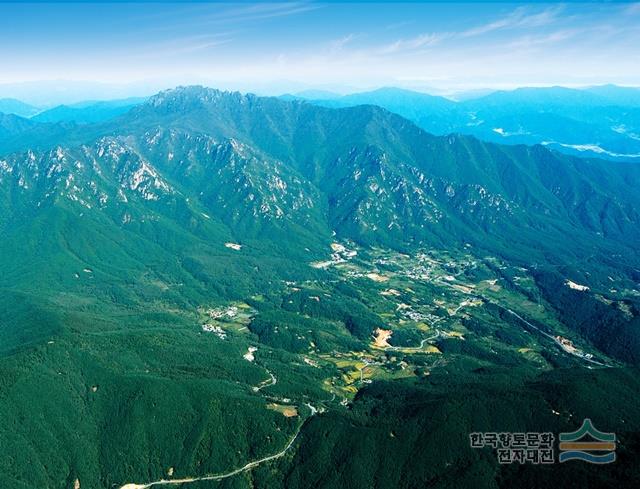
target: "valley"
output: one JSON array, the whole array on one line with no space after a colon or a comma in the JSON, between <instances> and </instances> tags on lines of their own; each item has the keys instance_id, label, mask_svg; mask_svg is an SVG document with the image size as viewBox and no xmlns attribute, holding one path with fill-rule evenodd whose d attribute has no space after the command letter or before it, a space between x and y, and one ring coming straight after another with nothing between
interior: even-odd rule
<instances>
[{"instance_id":1,"label":"valley","mask_svg":"<svg viewBox=\"0 0 640 489\"><path fill-rule=\"evenodd\" d=\"M640 234L639 168L630 164L576 159L539 147L501 146L458 135L435 137L398 116L373 106L337 109L198 87L186 87L159 93L111 121L86 124L34 146L5 152L0 157L0 404L5 419L0 429L0 486L18 489L55 488L137 489L161 486L252 488L305 487L453 487L462 479L488 487L499 477L506 488L518 477L488 454L469 449L468 433L475 430L567 430L585 416L621 436L621 463L633 460L640 422L637 394L640 335L640 261L634 245ZM570 475L578 480L620 481L619 474L585 469ZM568 475L557 468L536 477L568 481Z\"/></svg>"},{"instance_id":2,"label":"valley","mask_svg":"<svg viewBox=\"0 0 640 489\"><path fill-rule=\"evenodd\" d=\"M290 368L317 371L309 376L326 395L306 402L307 397L282 398L268 393L277 382L276 376L267 369L270 380L262 381L251 389L270 402L266 407L287 416L300 419L299 427L283 450L224 474L169 478L142 484L125 484L122 489L188 484L200 481L216 481L235 476L282 457L293 447L305 422L318 411L312 404L320 405L320 413L348 408L362 388L379 381L392 381L470 369L469 361L475 362L474 368L503 364L506 357L540 371L553 370L553 365L545 357L564 356L564 362L571 362L571 355L593 364L594 368L605 367L604 361L615 363L600 356L597 360L577 349L568 350L557 332L567 333L565 328L548 314L549 307L531 302L530 297L539 293L533 280L522 267L511 267L492 257L476 258L466 249L454 254L449 251L424 250L411 255L380 248L363 248L351 242L334 243L330 247L330 259L322 262L322 268L335 278L328 280L287 281L282 284L283 297L291 297L285 304L291 303L294 297L301 296L302 315L313 318L332 289L327 287L334 279L369 293L363 300L375 311L388 334L382 346L375 338L375 333L356 350L345 350L335 343L330 351L320 351L314 342L306 338L304 332L273 324L274 336L294 334L299 341L308 341L307 350L297 354ZM249 345L245 360L267 368L270 360L262 357L262 350L277 346L277 339L270 339L268 345L250 339L256 335L251 329L252 320L259 312L243 301L216 308L202 309L200 313L209 323L203 325L203 332L212 334L212 341L236 341ZM490 340L472 327L474 323L493 324L504 332ZM518 319L514 321L487 311L491 307L504 311ZM547 332L524 318L519 313L531 315L539 325L545 324ZM437 347L454 342L470 344L464 348ZM518 328L518 320L522 331L512 331L513 339L504 336L510 328ZM362 287L361 281L369 281L375 284ZM299 409L311 413L300 416ZM503 277L513 277L510 282Z\"/></svg>"}]
</instances>

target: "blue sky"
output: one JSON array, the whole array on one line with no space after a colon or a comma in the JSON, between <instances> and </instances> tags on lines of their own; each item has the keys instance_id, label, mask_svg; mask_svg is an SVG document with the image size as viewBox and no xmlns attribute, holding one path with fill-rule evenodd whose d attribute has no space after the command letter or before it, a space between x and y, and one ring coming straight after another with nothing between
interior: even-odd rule
<instances>
[{"instance_id":1,"label":"blue sky","mask_svg":"<svg viewBox=\"0 0 640 489\"><path fill-rule=\"evenodd\" d=\"M393 85L442 93L478 88L498 88L560 84L569 86L611 83L640 86L640 3L534 4L482 3L459 4L413 3L329 3L291 2L276 4L171 3L65 4L46 3L34 4L0 3L0 93L43 84L23 82L53 80L75 81L78 87L92 86L133 92L149 91L178 84L195 83L268 93L317 88L344 92L388 85Z\"/></svg>"}]
</instances>

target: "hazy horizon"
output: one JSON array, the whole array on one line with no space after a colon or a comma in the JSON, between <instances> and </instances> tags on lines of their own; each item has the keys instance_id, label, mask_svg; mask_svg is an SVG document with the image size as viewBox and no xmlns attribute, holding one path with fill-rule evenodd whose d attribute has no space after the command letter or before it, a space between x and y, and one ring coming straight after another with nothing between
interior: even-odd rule
<instances>
[{"instance_id":1,"label":"hazy horizon","mask_svg":"<svg viewBox=\"0 0 640 489\"><path fill-rule=\"evenodd\" d=\"M162 91L188 86L200 86L227 91L236 91L247 94L251 93L260 96L281 96L285 95L304 96L314 93L341 96L387 89L399 89L428 95L439 96L452 100L478 98L497 91L510 91L527 88L566 88L580 90L609 85L625 88L640 89L640 85L623 85L612 83L585 85L558 84L544 85L527 84L507 87L481 87L464 90L407 87L399 85L384 85L345 89L323 86L291 86L290 90L269 89L264 87L237 86L231 85L221 86L217 84L202 82L171 84L164 85L160 83L151 85L141 84L113 85L96 83L89 81L46 80L37 82L29 82L7 85L0 85L0 100L13 99L40 108L49 108L59 105L72 105L80 103L122 100L150 97Z\"/></svg>"}]
</instances>

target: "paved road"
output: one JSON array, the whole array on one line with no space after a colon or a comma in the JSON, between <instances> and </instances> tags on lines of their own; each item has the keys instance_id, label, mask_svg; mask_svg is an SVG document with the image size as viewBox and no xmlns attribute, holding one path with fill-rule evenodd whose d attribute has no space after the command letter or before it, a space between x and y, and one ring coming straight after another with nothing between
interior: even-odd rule
<instances>
[{"instance_id":1,"label":"paved road","mask_svg":"<svg viewBox=\"0 0 640 489\"><path fill-rule=\"evenodd\" d=\"M583 353L573 351L566 349L562 343L554 336L545 332L531 323L515 312L510 309L502 307L495 303L492 303L501 307L506 311L514 316L531 328L535 329L539 333L552 340L564 351L585 361L596 365L605 367L610 365L599 362L590 358L585 357Z\"/></svg>"},{"instance_id":2,"label":"paved road","mask_svg":"<svg viewBox=\"0 0 640 489\"><path fill-rule=\"evenodd\" d=\"M270 377L271 378L266 381L265 381L258 386L253 388L256 392L268 387L275 385L277 383L277 379L273 373L264 367Z\"/></svg>"},{"instance_id":3,"label":"paved road","mask_svg":"<svg viewBox=\"0 0 640 489\"><path fill-rule=\"evenodd\" d=\"M419 346L415 347L392 346L385 347L384 349L387 350L398 351L396 350L409 351L419 351L423 349L426 342L433 340L439 337L441 334L439 330L437 330L435 335L424 339L421 341Z\"/></svg>"}]
</instances>

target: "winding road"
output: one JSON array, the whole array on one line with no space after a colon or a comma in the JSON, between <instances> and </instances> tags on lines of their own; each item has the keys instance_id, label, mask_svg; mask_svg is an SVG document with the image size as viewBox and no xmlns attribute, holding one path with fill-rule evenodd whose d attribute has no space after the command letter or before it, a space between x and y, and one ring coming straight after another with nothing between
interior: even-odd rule
<instances>
[{"instance_id":1,"label":"winding road","mask_svg":"<svg viewBox=\"0 0 640 489\"><path fill-rule=\"evenodd\" d=\"M265 367L262 367L266 370L270 377L271 378L267 380L262 382L262 383L252 389L256 392L268 387L275 385L277 383L277 379L274 374Z\"/></svg>"},{"instance_id":2,"label":"winding road","mask_svg":"<svg viewBox=\"0 0 640 489\"><path fill-rule=\"evenodd\" d=\"M163 479L156 481L144 483L128 483L123 485L118 489L148 489L156 486L177 485L191 483L201 481L217 481L229 478L252 469L264 463L278 459L284 456L291 448L298 437L304 425L307 421L318 413L318 409L309 403L304 403L310 409L310 415L301 422L296 432L285 447L280 451L274 454L248 463L242 467L238 468L226 473L178 479ZM252 389L256 392L264 388L277 384L277 379L273 373L264 367L268 374L271 377Z\"/></svg>"},{"instance_id":3,"label":"winding road","mask_svg":"<svg viewBox=\"0 0 640 489\"><path fill-rule=\"evenodd\" d=\"M419 351L423 349L426 342L431 341L438 338L441 334L440 330L436 330L436 334L430 337L421 340L420 345L416 347L391 346L385 347L384 350L389 350L396 351L400 350L405 351Z\"/></svg>"},{"instance_id":4,"label":"winding road","mask_svg":"<svg viewBox=\"0 0 640 489\"><path fill-rule=\"evenodd\" d=\"M202 481L216 481L226 479L247 471L252 469L260 465L283 457L292 447L299 435L305 423L317 413L317 409L308 403L306 404L310 410L310 414L299 426L296 432L285 447L280 451L272 455L248 463L244 466L226 473L196 477L177 479L162 479L157 481L140 484L136 483L127 483L118 489L147 489L155 486L172 485L177 485Z\"/></svg>"}]
</instances>

